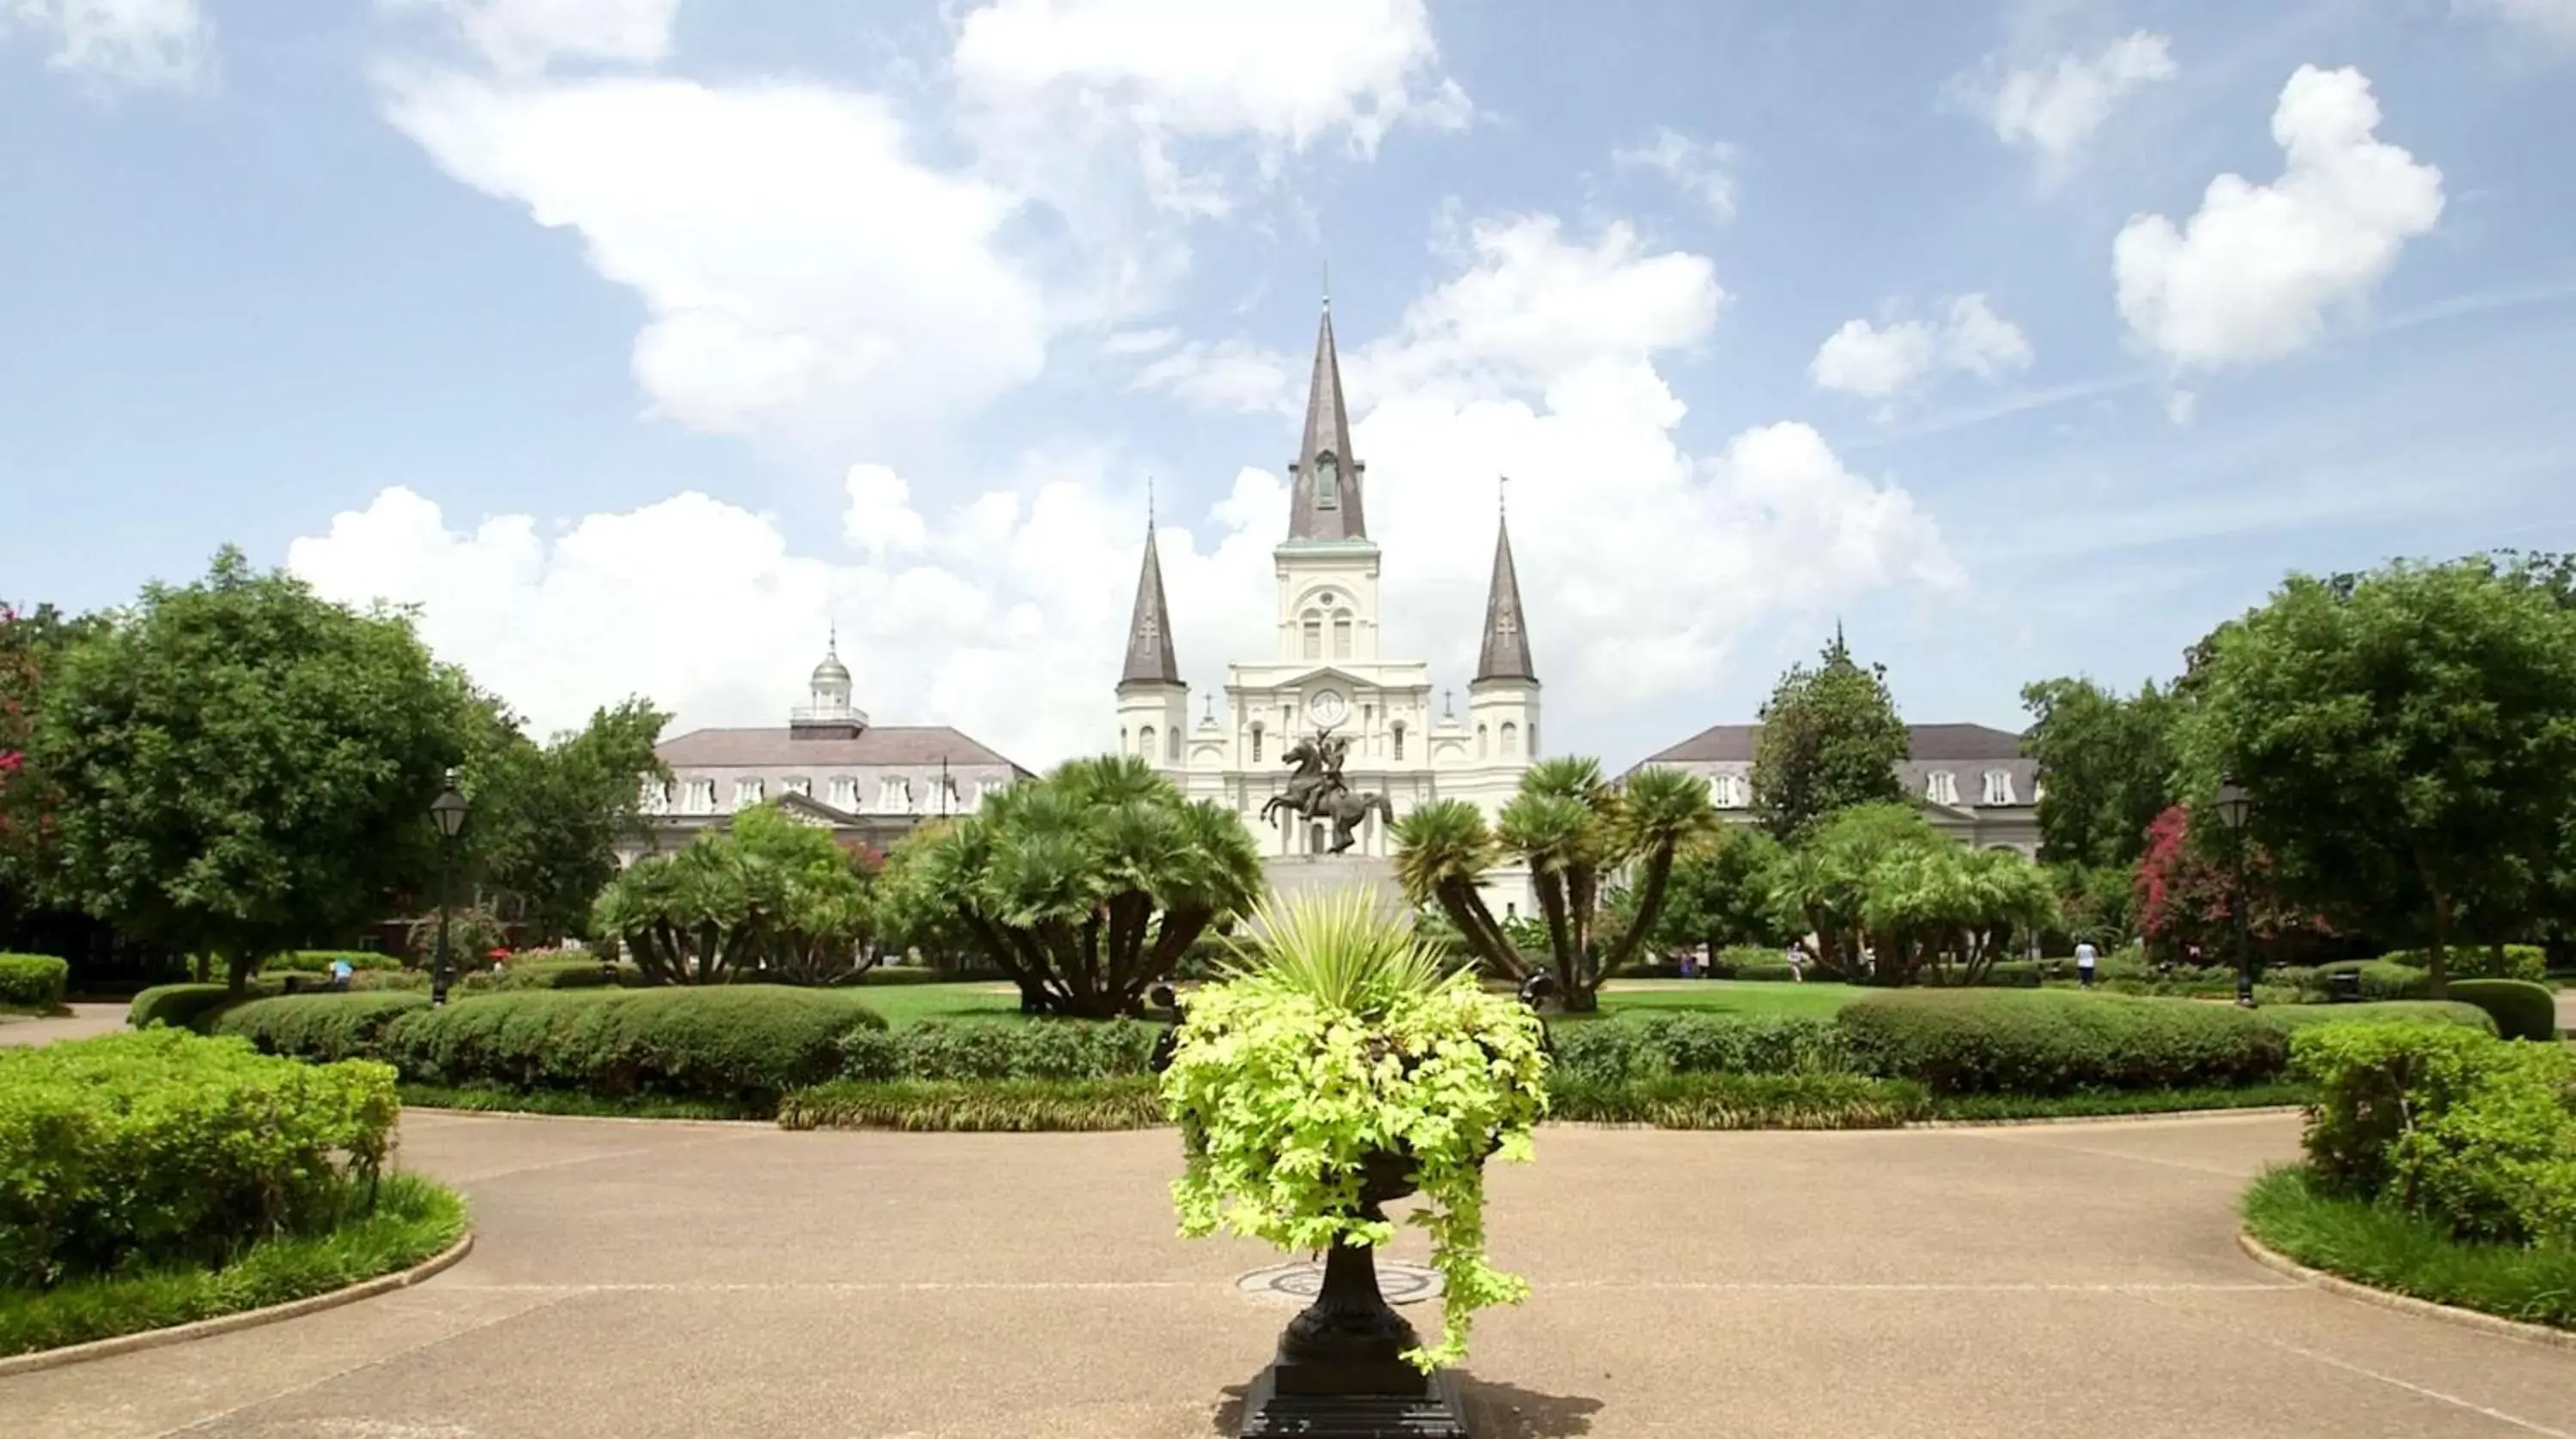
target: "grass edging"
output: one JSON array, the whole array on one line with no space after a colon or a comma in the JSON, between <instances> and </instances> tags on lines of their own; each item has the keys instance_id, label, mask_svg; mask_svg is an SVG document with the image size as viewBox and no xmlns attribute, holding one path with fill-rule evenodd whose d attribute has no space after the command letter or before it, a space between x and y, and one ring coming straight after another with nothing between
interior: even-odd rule
<instances>
[{"instance_id":1,"label":"grass edging","mask_svg":"<svg viewBox=\"0 0 2576 1439\"><path fill-rule=\"evenodd\" d=\"M191 1341L264 1325L344 1305L416 1285L461 1261L472 1249L475 1237L469 1216L464 1216L459 1202L461 1233L443 1249L405 1268L319 1293L247 1310L0 1358L0 1378Z\"/></svg>"},{"instance_id":2,"label":"grass edging","mask_svg":"<svg viewBox=\"0 0 2576 1439\"><path fill-rule=\"evenodd\" d=\"M2278 1166L2259 1177L2240 1204L2239 1248L2250 1258L2269 1269L2340 1296L2407 1313L2576 1352L2576 1330L2542 1324L2403 1292L2311 1266L2273 1247L2256 1234L2255 1197L2267 1187L2298 1180L2300 1171L2294 1166ZM2329 1201L2357 1208L2367 1208L2355 1201Z\"/></svg>"}]
</instances>

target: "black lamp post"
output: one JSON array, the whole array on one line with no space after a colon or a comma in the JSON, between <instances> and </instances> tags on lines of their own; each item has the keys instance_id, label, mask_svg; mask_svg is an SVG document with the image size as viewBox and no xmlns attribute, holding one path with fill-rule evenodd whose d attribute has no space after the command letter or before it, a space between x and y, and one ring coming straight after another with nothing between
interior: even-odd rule
<instances>
[{"instance_id":1,"label":"black lamp post","mask_svg":"<svg viewBox=\"0 0 2576 1439\"><path fill-rule=\"evenodd\" d=\"M2231 902L2235 929L2237 972L2237 1006L2254 1008L2247 892L2244 858L2245 845L2244 828L2250 809L2250 795L2231 775L2222 778L2212 802L2217 817L2229 833L2233 887Z\"/></svg>"},{"instance_id":2,"label":"black lamp post","mask_svg":"<svg viewBox=\"0 0 2576 1439\"><path fill-rule=\"evenodd\" d=\"M450 980L450 914L453 858L457 841L468 815L468 804L456 787L456 772L450 769L444 789L431 805L431 814L441 835L439 918L432 982L432 1006L439 1007L445 1004Z\"/></svg>"}]
</instances>

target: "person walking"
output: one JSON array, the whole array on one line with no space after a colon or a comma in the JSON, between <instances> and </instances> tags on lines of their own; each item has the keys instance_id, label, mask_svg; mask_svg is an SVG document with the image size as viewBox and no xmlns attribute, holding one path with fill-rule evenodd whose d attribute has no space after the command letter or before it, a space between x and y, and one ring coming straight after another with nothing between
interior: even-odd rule
<instances>
[{"instance_id":1,"label":"person walking","mask_svg":"<svg viewBox=\"0 0 2576 1439\"><path fill-rule=\"evenodd\" d=\"M2079 941L2075 949L2075 956L2080 988L2089 990L2094 984L2098 957L2095 946L2089 941Z\"/></svg>"},{"instance_id":2,"label":"person walking","mask_svg":"<svg viewBox=\"0 0 2576 1439\"><path fill-rule=\"evenodd\" d=\"M347 991L351 986L354 968L345 957L336 957L329 963L330 986L337 991Z\"/></svg>"},{"instance_id":3,"label":"person walking","mask_svg":"<svg viewBox=\"0 0 2576 1439\"><path fill-rule=\"evenodd\" d=\"M1793 982L1802 983L1807 957L1802 940L1793 939L1787 951L1786 961L1791 973Z\"/></svg>"}]
</instances>

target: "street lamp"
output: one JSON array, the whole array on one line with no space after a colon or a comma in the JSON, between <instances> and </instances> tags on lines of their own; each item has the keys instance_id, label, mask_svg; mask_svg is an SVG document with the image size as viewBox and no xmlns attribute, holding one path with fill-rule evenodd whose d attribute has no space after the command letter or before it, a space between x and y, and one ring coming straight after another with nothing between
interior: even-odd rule
<instances>
[{"instance_id":1,"label":"street lamp","mask_svg":"<svg viewBox=\"0 0 2576 1439\"><path fill-rule=\"evenodd\" d=\"M2244 859L2245 843L2243 829L2250 810L2250 794L2231 776L2223 776L2213 799L2213 807L2222 826L2229 832L2233 886L2231 905L2236 930L2237 1006L2253 1008L2250 933Z\"/></svg>"},{"instance_id":2,"label":"street lamp","mask_svg":"<svg viewBox=\"0 0 2576 1439\"><path fill-rule=\"evenodd\" d=\"M468 815L468 803L456 788L457 771L449 769L443 790L431 805L430 810L441 836L439 917L432 983L432 1005L439 1008L446 1002L450 971L450 911L453 859L457 840Z\"/></svg>"}]
</instances>

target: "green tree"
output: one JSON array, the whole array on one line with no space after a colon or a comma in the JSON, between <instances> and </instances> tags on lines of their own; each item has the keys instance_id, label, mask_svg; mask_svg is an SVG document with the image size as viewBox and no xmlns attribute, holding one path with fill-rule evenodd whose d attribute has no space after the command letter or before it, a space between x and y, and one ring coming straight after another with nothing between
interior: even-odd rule
<instances>
[{"instance_id":1,"label":"green tree","mask_svg":"<svg viewBox=\"0 0 2576 1439\"><path fill-rule=\"evenodd\" d=\"M1921 978L1940 984L1977 984L2016 938L2026 938L2057 919L2057 904L2046 873L2036 864L2009 850L1973 850L1948 842L1936 845L1905 845L1885 855L1867 869L1862 877L1860 913L1875 949L1873 983L1897 986Z\"/></svg>"},{"instance_id":2,"label":"green tree","mask_svg":"<svg viewBox=\"0 0 2576 1439\"><path fill-rule=\"evenodd\" d=\"M1707 844L1676 856L1664 909L1649 939L1657 950L1668 953L1706 944L1712 957L1723 948L1739 945L1772 946L1786 941L1770 894L1779 868L1787 852L1763 830L1730 825L1721 827Z\"/></svg>"},{"instance_id":3,"label":"green tree","mask_svg":"<svg viewBox=\"0 0 2576 1439\"><path fill-rule=\"evenodd\" d=\"M631 698L616 706L598 709L582 729L556 735L542 746L529 739L508 711L490 704L480 740L464 766L462 782L474 812L466 865L505 918L518 924L536 944L553 944L585 927L597 895L618 872L617 846L642 828L640 781L669 774L654 750L668 717L642 698Z\"/></svg>"},{"instance_id":4,"label":"green tree","mask_svg":"<svg viewBox=\"0 0 2576 1439\"><path fill-rule=\"evenodd\" d=\"M204 579L185 587L147 586L138 605L68 650L45 689L31 757L60 796L45 884L52 897L166 949L221 956L237 989L258 959L286 949L342 939L381 913L393 889L431 864L428 805L461 755L470 697L462 675L436 667L402 614L361 614L323 600L284 572L256 573L238 550L224 549Z\"/></svg>"},{"instance_id":5,"label":"green tree","mask_svg":"<svg viewBox=\"0 0 2576 1439\"><path fill-rule=\"evenodd\" d=\"M1850 807L1833 815L1774 868L1773 903L1782 927L1814 937L1818 967L1828 975L1856 982L1903 983L1901 959L1874 967L1865 956L1874 946L1869 907L1874 873L1883 865L1916 851L1955 850L1958 845L1939 833L1910 802L1884 802Z\"/></svg>"},{"instance_id":6,"label":"green tree","mask_svg":"<svg viewBox=\"0 0 2576 1439\"><path fill-rule=\"evenodd\" d=\"M1761 713L1752 771L1753 803L1762 824L1776 838L1791 843L1809 834L1830 815L1851 806L1904 799L1896 769L1909 755L1908 737L1887 686L1883 666L1862 667L1853 660L1838 628L1816 667L1795 666L1783 675Z\"/></svg>"},{"instance_id":7,"label":"green tree","mask_svg":"<svg viewBox=\"0 0 2576 1439\"><path fill-rule=\"evenodd\" d=\"M1596 760L1560 756L1533 764L1493 828L1465 801L1434 801L1396 821L1396 876L1413 903L1439 905L1473 953L1492 970L1519 980L1540 968L1491 912L1477 887L1481 876L1506 855L1527 865L1547 938L1548 962L1568 1011L1595 1010L1601 981L1629 963L1662 914L1677 856L1710 838L1719 822L1704 778L1665 768L1642 769L1617 788L1605 781ZM1624 872L1635 892L1623 923L1605 912L1605 881ZM1601 934L1603 919L1613 919L1615 934Z\"/></svg>"},{"instance_id":8,"label":"green tree","mask_svg":"<svg viewBox=\"0 0 2576 1439\"><path fill-rule=\"evenodd\" d=\"M659 984L714 984L752 973L799 983L820 984L851 978L879 962L878 918L872 890L873 871L865 856L839 844L827 831L790 821L773 802L738 812L727 830L704 833L678 853L645 857L616 876L599 895L590 924L595 934L616 939L648 979Z\"/></svg>"},{"instance_id":9,"label":"green tree","mask_svg":"<svg viewBox=\"0 0 2576 1439\"><path fill-rule=\"evenodd\" d=\"M2025 685L2020 698L2035 720L2025 737L2024 751L2038 761L2040 859L2125 872L2146 849L2148 828L2175 800L2173 730L2179 707L2172 692L2149 682L2128 698L2083 678L2056 678Z\"/></svg>"},{"instance_id":10,"label":"green tree","mask_svg":"<svg viewBox=\"0 0 2576 1439\"><path fill-rule=\"evenodd\" d=\"M2270 855L2284 899L2313 906L2341 928L2424 936L2434 992L2447 988L2447 947L2467 937L2500 943L2537 911L2564 847L2566 817L2576 806L2576 622L2549 586L2485 556L2432 565L2401 562L2361 575L2289 578L2263 606L2223 626L2196 650L2197 704L2182 726L2182 746L2196 795L2232 773L2252 796L2246 840Z\"/></svg>"},{"instance_id":11,"label":"green tree","mask_svg":"<svg viewBox=\"0 0 2576 1439\"><path fill-rule=\"evenodd\" d=\"M1171 977L1180 958L1203 933L1249 911L1264 886L1257 846L1237 814L1211 802L1190 802L1139 757L1108 756L1068 761L1045 777L993 794L974 815L926 827L894 846L886 875L890 921L903 936L965 934L1020 987L1026 1007L1035 1012L1099 1018L1140 1013L1148 986Z\"/></svg>"}]
</instances>

